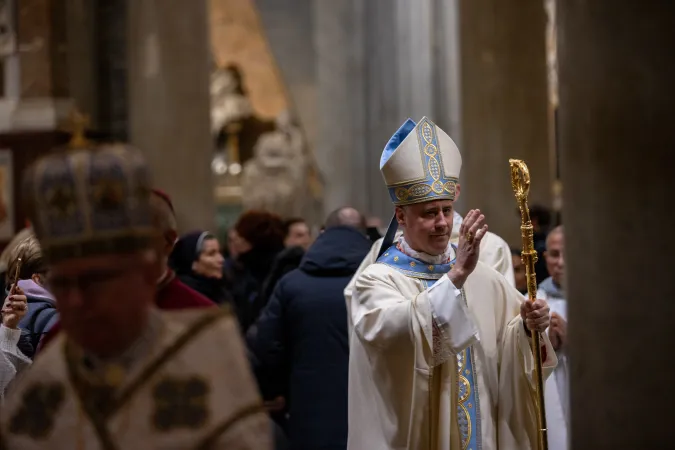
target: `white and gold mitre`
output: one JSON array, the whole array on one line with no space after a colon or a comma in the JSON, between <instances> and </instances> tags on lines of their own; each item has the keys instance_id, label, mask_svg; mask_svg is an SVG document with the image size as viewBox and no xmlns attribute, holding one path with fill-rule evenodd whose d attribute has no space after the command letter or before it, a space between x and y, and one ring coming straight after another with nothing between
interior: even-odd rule
<instances>
[{"instance_id":1,"label":"white and gold mitre","mask_svg":"<svg viewBox=\"0 0 675 450\"><path fill-rule=\"evenodd\" d=\"M462 162L460 152L451 138L441 129L424 116L417 124L409 118L390 139L381 156L380 167L391 198L395 205L404 205L435 200L454 200Z\"/></svg>"}]
</instances>

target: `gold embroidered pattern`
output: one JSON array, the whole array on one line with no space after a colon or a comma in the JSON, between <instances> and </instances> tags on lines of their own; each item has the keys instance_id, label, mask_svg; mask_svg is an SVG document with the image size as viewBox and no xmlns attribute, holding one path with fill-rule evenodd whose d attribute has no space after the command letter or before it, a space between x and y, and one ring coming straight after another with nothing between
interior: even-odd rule
<instances>
[{"instance_id":1,"label":"gold embroidered pattern","mask_svg":"<svg viewBox=\"0 0 675 450\"><path fill-rule=\"evenodd\" d=\"M27 435L36 440L46 439L49 435L53 428L57 412L63 404L65 397L65 391L63 386L59 383L50 383L48 384L38 383L26 391L23 398L23 403L15 415L11 418L9 426L9 431L14 434L21 435Z\"/></svg>"},{"instance_id":2,"label":"gold embroidered pattern","mask_svg":"<svg viewBox=\"0 0 675 450\"><path fill-rule=\"evenodd\" d=\"M433 316L432 325L432 339L433 357L431 365L432 368L439 367L453 357L452 351L447 343L447 337L441 327L438 326L436 318Z\"/></svg>"},{"instance_id":3,"label":"gold embroidered pattern","mask_svg":"<svg viewBox=\"0 0 675 450\"><path fill-rule=\"evenodd\" d=\"M97 207L105 211L113 211L118 209L124 203L125 199L124 185L118 180L107 178L100 178L93 187L93 196Z\"/></svg>"},{"instance_id":4,"label":"gold embroidered pattern","mask_svg":"<svg viewBox=\"0 0 675 450\"><path fill-rule=\"evenodd\" d=\"M207 401L209 390L208 384L199 377L194 376L186 379L172 378L166 378L159 382L153 390L153 397L155 401L155 410L153 416L153 424L157 430L164 432L182 428L193 429L201 428L207 421L209 416Z\"/></svg>"},{"instance_id":5,"label":"gold embroidered pattern","mask_svg":"<svg viewBox=\"0 0 675 450\"><path fill-rule=\"evenodd\" d=\"M458 407L458 424L462 441L462 449L467 449L471 438L472 428L471 417L467 409L467 405L470 409L471 404L467 403L471 394L471 385L468 379L462 374L467 362L467 351L465 350L457 355L458 363L459 384ZM471 372L467 369L466 371L467 375Z\"/></svg>"},{"instance_id":6,"label":"gold embroidered pattern","mask_svg":"<svg viewBox=\"0 0 675 450\"><path fill-rule=\"evenodd\" d=\"M60 185L52 189L47 196L48 197L47 204L49 209L55 214L60 217L66 217L72 215L75 209L75 195L71 187L62 185Z\"/></svg>"}]
</instances>

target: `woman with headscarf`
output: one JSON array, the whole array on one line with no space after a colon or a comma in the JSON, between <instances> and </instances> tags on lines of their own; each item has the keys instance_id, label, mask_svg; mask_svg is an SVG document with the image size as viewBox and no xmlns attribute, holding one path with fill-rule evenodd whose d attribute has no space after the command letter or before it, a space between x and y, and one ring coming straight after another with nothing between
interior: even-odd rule
<instances>
[{"instance_id":1,"label":"woman with headscarf","mask_svg":"<svg viewBox=\"0 0 675 450\"><path fill-rule=\"evenodd\" d=\"M223 278L223 265L224 259L220 251L219 243L215 235L207 231L194 231L181 236L176 243L169 260L169 265L175 272L180 281L208 298L217 304L221 305L231 302L231 298L225 286Z\"/></svg>"}]
</instances>

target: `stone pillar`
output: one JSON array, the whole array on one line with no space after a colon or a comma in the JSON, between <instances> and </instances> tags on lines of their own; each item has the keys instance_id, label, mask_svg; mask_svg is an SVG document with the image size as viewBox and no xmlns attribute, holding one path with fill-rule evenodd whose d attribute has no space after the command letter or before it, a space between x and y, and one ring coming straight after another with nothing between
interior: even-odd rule
<instances>
[{"instance_id":1,"label":"stone pillar","mask_svg":"<svg viewBox=\"0 0 675 450\"><path fill-rule=\"evenodd\" d=\"M408 117L418 120L426 115L446 129L452 121L451 105L441 110L438 105L445 101L448 87L457 80L450 75L446 79L436 75L437 69L443 67L452 51L451 45L437 52L437 45L447 34L446 24L436 15L441 9L439 0L425 0L418 2L382 0L332 2L325 0L315 0L315 31L318 73L319 121L317 147L317 158L326 178L326 211L347 204L388 221L394 210L378 168L381 153L389 138ZM452 11L442 9L443 17L451 17ZM442 93L435 90L436 85L444 87Z\"/></svg>"},{"instance_id":2,"label":"stone pillar","mask_svg":"<svg viewBox=\"0 0 675 450\"><path fill-rule=\"evenodd\" d=\"M70 96L78 109L88 115L91 121L91 130L105 140L128 141L128 91L127 74L128 66L127 43L127 0L58 0L64 4L62 8L66 17L68 48L67 56L68 84Z\"/></svg>"},{"instance_id":3,"label":"stone pillar","mask_svg":"<svg viewBox=\"0 0 675 450\"><path fill-rule=\"evenodd\" d=\"M129 66L128 76L129 88L129 126L131 142L144 151L153 171L156 186L167 191L173 199L182 231L197 228L215 229L214 191L211 168L213 145L210 133L210 117L209 78L210 56L206 0L173 0L169 9L152 0L135 0L128 2L129 38L128 44Z\"/></svg>"},{"instance_id":4,"label":"stone pillar","mask_svg":"<svg viewBox=\"0 0 675 450\"><path fill-rule=\"evenodd\" d=\"M314 20L312 0L255 0L255 4L262 24L265 37L273 55L288 95L288 100L297 114L303 127L309 147L313 149L316 142L317 112L316 54L313 44Z\"/></svg>"},{"instance_id":5,"label":"stone pillar","mask_svg":"<svg viewBox=\"0 0 675 450\"><path fill-rule=\"evenodd\" d=\"M546 17L542 0L516 0L509 2L498 0L472 0L459 2L460 24L462 104L462 137L461 148L463 160L461 201L465 208L480 208L487 215L490 228L512 244L519 243L519 220L515 201L510 184L508 158L524 159L532 174L531 203L550 205L552 180L549 158L547 80L545 41Z\"/></svg>"},{"instance_id":6,"label":"stone pillar","mask_svg":"<svg viewBox=\"0 0 675 450\"><path fill-rule=\"evenodd\" d=\"M435 27L433 12L434 0L419 0L412 2L408 0L395 0L396 10L395 24L397 31L396 37L398 70L398 94L399 110L402 116L401 123L408 117L416 121L427 115L432 121L437 121L434 112L434 98L436 94L434 87L434 64L433 43ZM389 133L394 134L394 129Z\"/></svg>"},{"instance_id":7,"label":"stone pillar","mask_svg":"<svg viewBox=\"0 0 675 450\"><path fill-rule=\"evenodd\" d=\"M318 106L318 124L317 161L325 177L326 186L325 199L325 210L329 211L346 204L361 210L366 208L368 195L366 173L358 163L360 158L368 152L365 140L367 130L365 124L366 67L365 54L365 17L366 2L354 1L334 1L316 0L314 4L315 42L317 58Z\"/></svg>"},{"instance_id":8,"label":"stone pillar","mask_svg":"<svg viewBox=\"0 0 675 450\"><path fill-rule=\"evenodd\" d=\"M68 46L68 78L70 95L74 103L80 111L89 116L92 129L99 129L98 98L96 62L99 56L96 50L96 37L95 30L97 29L95 3L90 1L80 0L66 0L65 6Z\"/></svg>"},{"instance_id":9,"label":"stone pillar","mask_svg":"<svg viewBox=\"0 0 675 450\"><path fill-rule=\"evenodd\" d=\"M139 2L124 0L96 0L93 4L93 18L95 26L94 33L94 68L96 76L96 91L98 97L96 115L99 130L113 140L128 141L129 137L129 96L128 75L129 53L128 21L130 10Z\"/></svg>"},{"instance_id":10,"label":"stone pillar","mask_svg":"<svg viewBox=\"0 0 675 450\"><path fill-rule=\"evenodd\" d=\"M572 448L576 450L632 448L668 448L675 439L674 381L675 369L670 358L675 340L675 287L671 281L675 243L669 235L675 227L672 200L675 184L671 163L675 144L673 99L675 95L675 31L673 27L674 2L633 2L567 0L558 2L559 104L566 245L570 335Z\"/></svg>"},{"instance_id":11,"label":"stone pillar","mask_svg":"<svg viewBox=\"0 0 675 450\"><path fill-rule=\"evenodd\" d=\"M393 133L408 117L409 113L401 109L400 89L406 86L401 83L399 46L402 38L398 32L399 14L403 8L400 0L394 8L391 0L375 0L365 2L366 13L364 25L366 34L364 56L366 65L364 119L364 152L358 155L357 175L365 180L366 205L364 211L368 215L379 216L386 227L393 213L393 207L379 168L382 150ZM358 199L363 196L360 190L354 193Z\"/></svg>"},{"instance_id":12,"label":"stone pillar","mask_svg":"<svg viewBox=\"0 0 675 450\"><path fill-rule=\"evenodd\" d=\"M436 61L433 80L435 105L434 122L451 136L461 151L462 147L461 124L461 88L460 67L461 61L460 48L459 9L458 4L460 0L435 0L435 8L432 14L433 20L434 40L432 45L433 51L433 59Z\"/></svg>"}]
</instances>

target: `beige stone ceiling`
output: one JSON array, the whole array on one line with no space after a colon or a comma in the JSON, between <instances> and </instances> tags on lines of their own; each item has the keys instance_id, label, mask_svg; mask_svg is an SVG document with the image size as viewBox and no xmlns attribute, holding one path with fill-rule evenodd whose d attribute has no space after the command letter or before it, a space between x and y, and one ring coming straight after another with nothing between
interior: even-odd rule
<instances>
[{"instance_id":1,"label":"beige stone ceiling","mask_svg":"<svg viewBox=\"0 0 675 450\"><path fill-rule=\"evenodd\" d=\"M218 66L222 66L233 63L238 65L242 69L244 76L244 83L255 111L260 117L273 118L288 107L287 95L277 67L262 29L262 25L254 4L253 0L210 0L210 16L211 36L214 58Z\"/></svg>"}]
</instances>

